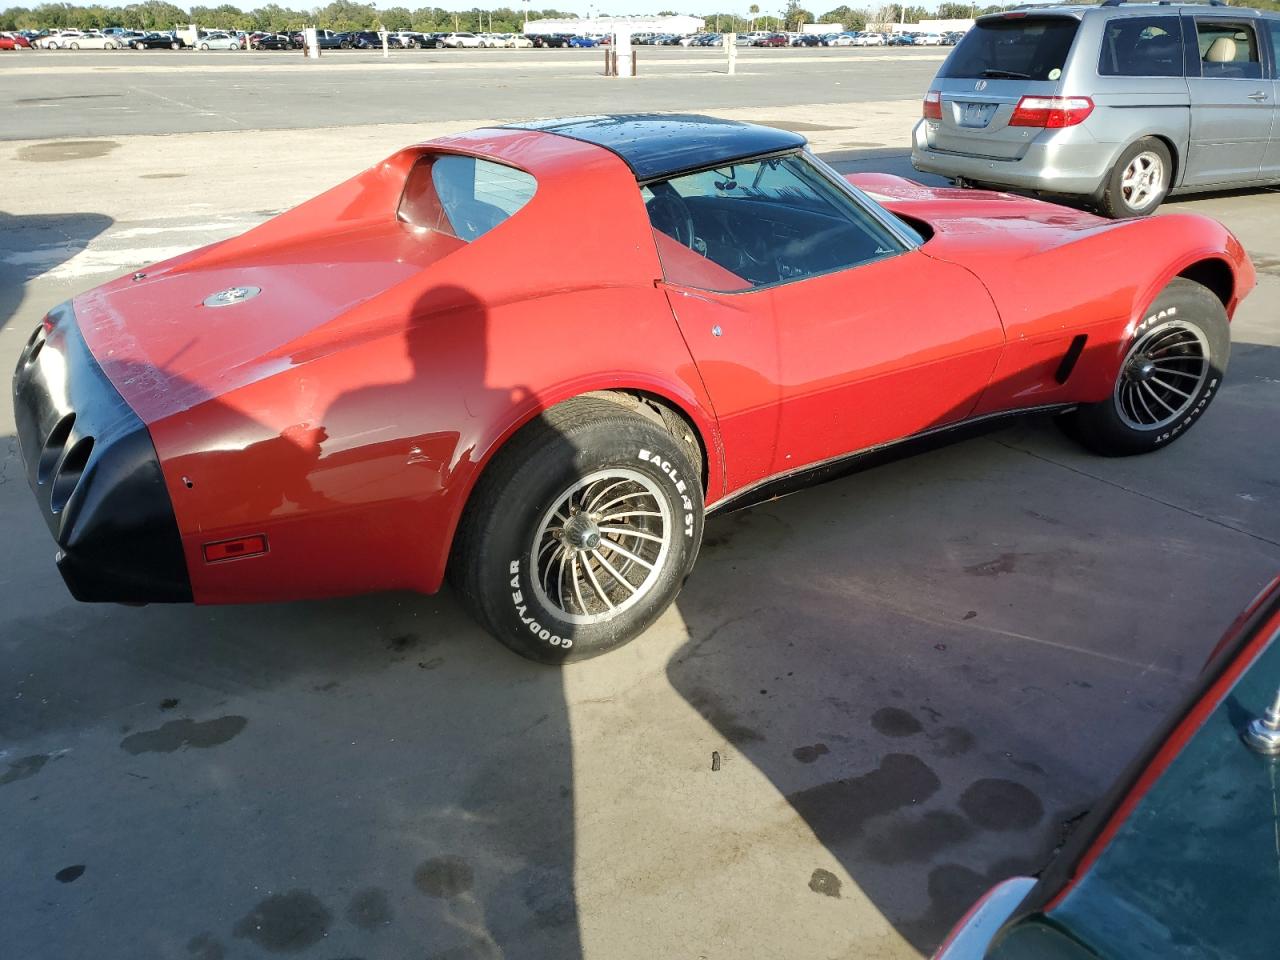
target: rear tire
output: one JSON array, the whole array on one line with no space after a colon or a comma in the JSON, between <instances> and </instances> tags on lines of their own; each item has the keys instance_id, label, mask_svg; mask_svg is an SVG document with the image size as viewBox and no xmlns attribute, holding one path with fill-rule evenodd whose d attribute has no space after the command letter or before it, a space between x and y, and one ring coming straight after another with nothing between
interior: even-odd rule
<instances>
[{"instance_id":1,"label":"rear tire","mask_svg":"<svg viewBox=\"0 0 1280 960\"><path fill-rule=\"evenodd\" d=\"M1204 286L1184 278L1175 278L1161 293L1134 332L1119 367L1110 397L1098 403L1083 405L1057 420L1067 433L1091 451L1106 456L1124 456L1152 452L1171 444L1198 420L1220 389L1230 355L1230 332L1225 310L1218 298Z\"/></svg>"},{"instance_id":2,"label":"rear tire","mask_svg":"<svg viewBox=\"0 0 1280 960\"><path fill-rule=\"evenodd\" d=\"M180 49L181 45L176 42L170 43L170 49L176 51Z\"/></svg>"},{"instance_id":3,"label":"rear tire","mask_svg":"<svg viewBox=\"0 0 1280 960\"><path fill-rule=\"evenodd\" d=\"M1136 142L1122 153L1104 185L1098 201L1099 210L1104 215L1113 219L1147 216L1156 210L1168 194L1173 170L1171 154L1165 144L1157 138L1147 137Z\"/></svg>"},{"instance_id":4,"label":"rear tire","mask_svg":"<svg viewBox=\"0 0 1280 960\"><path fill-rule=\"evenodd\" d=\"M597 656L627 643L651 625L675 599L695 561L702 534L703 506L699 471L667 428L615 401L582 396L550 409L522 429L495 457L472 494L456 536L448 574L460 599L481 625L517 654L541 663L560 664Z\"/></svg>"}]
</instances>

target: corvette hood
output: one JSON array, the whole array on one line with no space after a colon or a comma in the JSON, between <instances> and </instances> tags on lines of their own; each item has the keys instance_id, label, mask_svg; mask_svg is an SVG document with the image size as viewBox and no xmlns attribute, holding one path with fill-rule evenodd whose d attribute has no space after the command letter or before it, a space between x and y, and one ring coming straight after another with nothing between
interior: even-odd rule
<instances>
[{"instance_id":1,"label":"corvette hood","mask_svg":"<svg viewBox=\"0 0 1280 960\"><path fill-rule=\"evenodd\" d=\"M146 423L181 410L300 361L292 347L338 318L350 314L456 249L462 242L440 234L413 234L396 220L362 223L300 238L279 238L253 231L106 284L75 299L73 305L84 339L119 392ZM231 289L242 293L228 297L226 305L218 305L217 295Z\"/></svg>"},{"instance_id":2,"label":"corvette hood","mask_svg":"<svg viewBox=\"0 0 1280 960\"><path fill-rule=\"evenodd\" d=\"M994 256L1003 261L1033 254L1123 226L1120 222L1105 219L1090 213L1026 197L991 191L927 186L888 174L855 174L846 178L878 203L903 219L923 225L931 237L925 251L935 257L977 267Z\"/></svg>"}]
</instances>

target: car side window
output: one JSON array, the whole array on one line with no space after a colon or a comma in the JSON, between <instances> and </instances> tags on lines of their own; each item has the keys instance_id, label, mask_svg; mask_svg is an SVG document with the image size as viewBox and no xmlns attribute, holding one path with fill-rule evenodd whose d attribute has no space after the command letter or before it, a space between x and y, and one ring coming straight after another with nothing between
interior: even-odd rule
<instances>
[{"instance_id":1,"label":"car side window","mask_svg":"<svg viewBox=\"0 0 1280 960\"><path fill-rule=\"evenodd\" d=\"M738 292L846 269L902 252L908 246L851 195L832 182L801 153L726 165L649 184L641 188L666 280L673 283L722 292Z\"/></svg>"},{"instance_id":2,"label":"car side window","mask_svg":"<svg viewBox=\"0 0 1280 960\"><path fill-rule=\"evenodd\" d=\"M1103 76L1180 77L1184 74L1181 24L1177 17L1115 17L1108 22L1103 36L1099 64L1099 74Z\"/></svg>"},{"instance_id":3,"label":"car side window","mask_svg":"<svg viewBox=\"0 0 1280 960\"><path fill-rule=\"evenodd\" d=\"M1198 47L1201 61L1202 78L1259 79L1263 75L1256 33L1252 23L1196 19Z\"/></svg>"},{"instance_id":4,"label":"car side window","mask_svg":"<svg viewBox=\"0 0 1280 960\"><path fill-rule=\"evenodd\" d=\"M477 158L450 154L430 154L418 159L408 176L397 211L400 220L415 227L433 230L470 242L490 231L512 216L531 199L536 189L536 179L525 171Z\"/></svg>"}]
</instances>

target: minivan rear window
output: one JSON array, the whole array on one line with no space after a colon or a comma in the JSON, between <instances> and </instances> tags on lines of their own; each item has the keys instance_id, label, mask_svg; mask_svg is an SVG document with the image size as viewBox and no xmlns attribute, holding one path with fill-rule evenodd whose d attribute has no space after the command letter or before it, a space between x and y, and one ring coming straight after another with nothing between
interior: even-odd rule
<instances>
[{"instance_id":1,"label":"minivan rear window","mask_svg":"<svg viewBox=\"0 0 1280 960\"><path fill-rule=\"evenodd\" d=\"M939 75L943 78L972 79L980 78L1051 81L1059 79L1080 23L1075 17L1026 17L980 20L970 29L945 63Z\"/></svg>"}]
</instances>

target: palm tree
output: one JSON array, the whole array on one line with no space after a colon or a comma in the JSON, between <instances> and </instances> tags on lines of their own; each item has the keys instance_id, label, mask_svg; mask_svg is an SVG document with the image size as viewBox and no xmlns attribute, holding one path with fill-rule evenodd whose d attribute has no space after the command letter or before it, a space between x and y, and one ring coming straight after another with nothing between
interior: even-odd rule
<instances>
[{"instance_id":1,"label":"palm tree","mask_svg":"<svg viewBox=\"0 0 1280 960\"><path fill-rule=\"evenodd\" d=\"M760 13L760 7L756 4L751 4L749 8L749 12L751 16L750 30L754 31L754 25L756 16Z\"/></svg>"}]
</instances>

